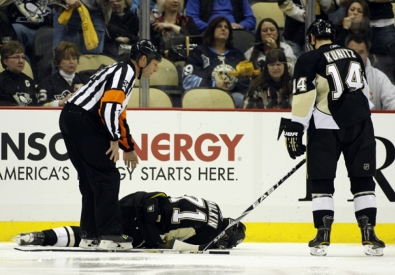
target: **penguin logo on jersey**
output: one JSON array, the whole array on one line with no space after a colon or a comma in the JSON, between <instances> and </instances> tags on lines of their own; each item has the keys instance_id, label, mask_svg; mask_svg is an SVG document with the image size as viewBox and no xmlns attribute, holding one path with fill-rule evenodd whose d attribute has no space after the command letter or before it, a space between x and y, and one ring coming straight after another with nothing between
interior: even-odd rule
<instances>
[{"instance_id":1,"label":"penguin logo on jersey","mask_svg":"<svg viewBox=\"0 0 395 275\"><path fill-rule=\"evenodd\" d=\"M72 93L68 90L64 90L61 94L55 95L54 96L55 100L61 100L63 99L68 95Z\"/></svg>"},{"instance_id":2,"label":"penguin logo on jersey","mask_svg":"<svg viewBox=\"0 0 395 275\"><path fill-rule=\"evenodd\" d=\"M15 4L18 8L19 10L24 16L25 17L21 16L16 19L16 22L23 23L31 23L36 24L45 22L44 21L44 17L50 15L52 10L48 7L47 7L49 0L15 0Z\"/></svg>"},{"instance_id":3,"label":"penguin logo on jersey","mask_svg":"<svg viewBox=\"0 0 395 275\"><path fill-rule=\"evenodd\" d=\"M365 163L363 166L363 169L367 171L368 170L370 169L370 164L369 163Z\"/></svg>"},{"instance_id":4,"label":"penguin logo on jersey","mask_svg":"<svg viewBox=\"0 0 395 275\"><path fill-rule=\"evenodd\" d=\"M26 106L32 102L32 99L31 99L29 94L27 93L17 93L13 96L19 106Z\"/></svg>"},{"instance_id":5,"label":"penguin logo on jersey","mask_svg":"<svg viewBox=\"0 0 395 275\"><path fill-rule=\"evenodd\" d=\"M216 82L221 80L222 81L229 81L228 87L229 91L233 90L233 89L238 81L239 80L235 77L228 74L228 72L233 71L237 71L233 67L227 64L220 64L213 69L211 76L212 80Z\"/></svg>"}]
</instances>

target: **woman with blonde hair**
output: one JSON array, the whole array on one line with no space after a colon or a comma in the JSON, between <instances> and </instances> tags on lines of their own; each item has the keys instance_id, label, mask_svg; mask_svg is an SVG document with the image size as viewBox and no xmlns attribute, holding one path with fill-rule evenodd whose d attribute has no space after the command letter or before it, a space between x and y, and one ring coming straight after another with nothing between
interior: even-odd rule
<instances>
[{"instance_id":1,"label":"woman with blonde hair","mask_svg":"<svg viewBox=\"0 0 395 275\"><path fill-rule=\"evenodd\" d=\"M89 77L83 74L76 73L80 55L81 55L77 45L71 42L61 41L55 49L55 55L53 61L54 66L58 68L58 72L43 79L37 88L38 92L38 105L57 107L63 107L67 101L77 89L89 81Z\"/></svg>"},{"instance_id":2,"label":"woman with blonde hair","mask_svg":"<svg viewBox=\"0 0 395 275\"><path fill-rule=\"evenodd\" d=\"M104 53L109 55L115 59L122 60L129 56L130 52L130 48L132 44L136 43L139 39L139 19L137 15L131 11L132 4L131 0L117 0L112 2L112 14L109 22L107 26L107 32L105 40Z\"/></svg>"},{"instance_id":3,"label":"woman with blonde hair","mask_svg":"<svg viewBox=\"0 0 395 275\"><path fill-rule=\"evenodd\" d=\"M184 7L184 0L157 0L157 5L158 9L156 14L154 10L151 16L151 38L153 43L157 46L164 56L172 61L184 60L186 56L180 56L173 50L173 44L178 44L179 39L175 40L174 38L200 34L195 24L194 20L190 17L183 15L182 14Z\"/></svg>"}]
</instances>

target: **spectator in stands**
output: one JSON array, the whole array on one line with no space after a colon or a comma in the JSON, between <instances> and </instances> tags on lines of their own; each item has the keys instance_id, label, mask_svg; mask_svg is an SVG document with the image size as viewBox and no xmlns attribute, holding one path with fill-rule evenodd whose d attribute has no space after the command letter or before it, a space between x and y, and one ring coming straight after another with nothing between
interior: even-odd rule
<instances>
[{"instance_id":1,"label":"spectator in stands","mask_svg":"<svg viewBox=\"0 0 395 275\"><path fill-rule=\"evenodd\" d=\"M255 35L255 45L245 52L245 57L253 63L255 68L262 67L263 63L261 62L259 66L259 61L265 61L266 55L270 50L278 48L283 48L284 52L287 59L288 69L291 75L293 74L293 69L296 62L296 58L291 47L286 43L280 41L279 27L276 21L271 18L265 18L260 21L257 27Z\"/></svg>"},{"instance_id":2,"label":"spectator in stands","mask_svg":"<svg viewBox=\"0 0 395 275\"><path fill-rule=\"evenodd\" d=\"M12 40L16 40L16 35L14 29L12 28L12 24L8 16L8 10L10 5L13 5L13 0L11 0L10 3L5 4L1 3L0 4L0 46L5 43Z\"/></svg>"},{"instance_id":3,"label":"spectator in stands","mask_svg":"<svg viewBox=\"0 0 395 275\"><path fill-rule=\"evenodd\" d=\"M28 106L36 105L36 93L34 80L22 72L25 66L26 59L25 50L22 44L17 41L10 41L2 46L0 50L1 61L4 71L0 73L0 106Z\"/></svg>"},{"instance_id":4,"label":"spectator in stands","mask_svg":"<svg viewBox=\"0 0 395 275\"><path fill-rule=\"evenodd\" d=\"M8 32L10 38L18 40L25 47L25 54L29 56L29 60L33 60L32 52L35 34L39 28L45 25L52 25L52 12L50 7L47 7L47 3L42 1L36 0L26 1L28 0L23 0L19 1L15 1L6 7L3 12L7 17L7 21L3 21L1 24L2 32Z\"/></svg>"},{"instance_id":5,"label":"spectator in stands","mask_svg":"<svg viewBox=\"0 0 395 275\"><path fill-rule=\"evenodd\" d=\"M359 33L355 34L350 34L346 39L346 47L352 49L358 53L362 57L365 67L366 76L370 91L370 95L369 99L374 105L373 110L395 110L395 86L391 82L389 78L381 71L371 66L370 61L368 57L371 43L363 34Z\"/></svg>"},{"instance_id":6,"label":"spectator in stands","mask_svg":"<svg viewBox=\"0 0 395 275\"><path fill-rule=\"evenodd\" d=\"M369 2L370 14L370 25L372 28L372 42L373 40L371 51L378 54L387 54L387 44L395 40L394 14L390 0L366 0Z\"/></svg>"},{"instance_id":7,"label":"spectator in stands","mask_svg":"<svg viewBox=\"0 0 395 275\"><path fill-rule=\"evenodd\" d=\"M285 15L285 21L283 35L285 42L291 46L297 59L304 51L305 38L305 34L306 0L278 0L278 5L281 11L283 11ZM318 6L315 13L316 17L327 20L328 18L327 13L335 11L338 7L333 0L317 0ZM339 0L343 2L348 0Z\"/></svg>"},{"instance_id":8,"label":"spectator in stands","mask_svg":"<svg viewBox=\"0 0 395 275\"><path fill-rule=\"evenodd\" d=\"M346 8L346 14L344 18L336 25L336 43L340 44L341 46L345 46L345 40L348 35L354 33L361 33L365 35L369 40L371 37L371 29L369 24L370 22L370 12L369 7L365 1L366 0L352 0Z\"/></svg>"},{"instance_id":9,"label":"spectator in stands","mask_svg":"<svg viewBox=\"0 0 395 275\"><path fill-rule=\"evenodd\" d=\"M76 90L89 81L89 77L87 75L76 73L80 55L77 45L71 42L61 41L55 49L55 54L53 62L55 66L59 68L59 69L56 73L49 76L41 81L37 88L38 94L38 105L57 107L63 107L65 103L72 95Z\"/></svg>"},{"instance_id":10,"label":"spectator in stands","mask_svg":"<svg viewBox=\"0 0 395 275\"><path fill-rule=\"evenodd\" d=\"M65 2L69 8L68 10L58 7L54 8L53 14L53 25L54 29L53 46L54 49L61 41L67 41L76 43L79 41L78 47L83 54L90 53L99 54L103 52L106 28L106 24L109 22L112 12L112 3L115 0L97 0L93 1L89 0L65 0ZM86 16L85 12L88 12L94 28L85 29L84 36L80 35L83 30L82 27L82 20L83 18L85 27L87 22L89 26L89 21ZM98 44L92 46L89 42L94 37L94 33L97 33ZM59 17L61 22L59 22Z\"/></svg>"},{"instance_id":11,"label":"spectator in stands","mask_svg":"<svg viewBox=\"0 0 395 275\"><path fill-rule=\"evenodd\" d=\"M192 35L199 35L200 33L192 17L182 15L184 8L184 0L157 0L158 14L152 13L150 18L154 20L151 25L151 40L158 48L165 57L173 62L182 60L185 61L186 56L181 56L174 50L173 46L177 46L183 41L182 45L185 47L185 36Z\"/></svg>"},{"instance_id":12,"label":"spectator in stands","mask_svg":"<svg viewBox=\"0 0 395 275\"><path fill-rule=\"evenodd\" d=\"M374 65L385 73L386 73L393 83L395 83L395 74L394 70L395 64L395 37L394 14L390 0L368 0L369 4L370 12L370 25L372 29L372 47L369 51L376 56L378 62ZM388 58L389 54L392 58Z\"/></svg>"},{"instance_id":13,"label":"spectator in stands","mask_svg":"<svg viewBox=\"0 0 395 275\"><path fill-rule=\"evenodd\" d=\"M140 0L132 0L132 7L129 9L134 13L132 14L138 15L138 10L140 6ZM150 9L153 10L155 8L156 2L155 0L150 0Z\"/></svg>"},{"instance_id":14,"label":"spectator in stands","mask_svg":"<svg viewBox=\"0 0 395 275\"><path fill-rule=\"evenodd\" d=\"M204 87L208 88L213 87L222 89L230 92L235 102L236 108L243 108L244 91L246 91L248 86L248 81L239 79L226 72L235 71L236 66L242 61L245 60L244 55L241 51L233 47L232 26L229 20L225 17L220 16L211 20L203 35L203 44L198 46L191 52L186 61L183 71L183 88L186 90L198 87Z\"/></svg>"},{"instance_id":15,"label":"spectator in stands","mask_svg":"<svg viewBox=\"0 0 395 275\"><path fill-rule=\"evenodd\" d=\"M196 24L200 32L203 33L208 25L210 21L219 16L226 17L231 23L233 29L243 29L251 31L255 29L256 21L251 8L248 0L189 0L186 6L186 15L192 17Z\"/></svg>"},{"instance_id":16,"label":"spectator in stands","mask_svg":"<svg viewBox=\"0 0 395 275\"><path fill-rule=\"evenodd\" d=\"M131 44L136 43L139 39L139 19L137 15L130 10L132 4L131 0L117 0L114 2L112 2L112 7L113 11L110 19L107 26L108 31L105 40L104 53L109 55L117 60L119 55L124 56L121 54L125 53L128 55L125 57L129 57L130 53Z\"/></svg>"},{"instance_id":17,"label":"spectator in stands","mask_svg":"<svg viewBox=\"0 0 395 275\"><path fill-rule=\"evenodd\" d=\"M291 82L292 78L287 69L287 57L282 49L277 48L269 51L266 56L266 61L264 67L256 78L252 80L249 86L249 90L244 101L244 108L249 109L271 109L275 108L286 109L291 109L292 87Z\"/></svg>"}]
</instances>

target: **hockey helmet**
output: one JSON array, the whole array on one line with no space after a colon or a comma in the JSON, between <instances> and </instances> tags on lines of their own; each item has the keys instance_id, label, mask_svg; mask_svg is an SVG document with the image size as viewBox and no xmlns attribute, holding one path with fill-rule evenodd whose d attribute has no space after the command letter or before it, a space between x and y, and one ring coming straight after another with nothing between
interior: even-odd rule
<instances>
[{"instance_id":1,"label":"hockey helmet","mask_svg":"<svg viewBox=\"0 0 395 275\"><path fill-rule=\"evenodd\" d=\"M214 246L220 249L229 249L235 247L242 242L245 238L245 234L246 228L244 224L240 222L236 223L236 224L225 231L225 234ZM225 218L224 221L224 227L227 227L233 220L234 219L229 218Z\"/></svg>"},{"instance_id":2,"label":"hockey helmet","mask_svg":"<svg viewBox=\"0 0 395 275\"><path fill-rule=\"evenodd\" d=\"M147 56L147 65L154 59L158 60L158 62L161 62L162 58L162 56L155 46L151 41L144 39L142 39L132 45L130 58L136 61L138 61L141 56L143 55Z\"/></svg>"},{"instance_id":3,"label":"hockey helmet","mask_svg":"<svg viewBox=\"0 0 395 275\"><path fill-rule=\"evenodd\" d=\"M306 38L308 43L311 44L311 33L315 38L325 37L329 38L333 41L335 40L335 36L336 32L334 25L329 21L328 21L321 19L316 19L316 20L312 22L312 23L307 30L306 34Z\"/></svg>"}]
</instances>

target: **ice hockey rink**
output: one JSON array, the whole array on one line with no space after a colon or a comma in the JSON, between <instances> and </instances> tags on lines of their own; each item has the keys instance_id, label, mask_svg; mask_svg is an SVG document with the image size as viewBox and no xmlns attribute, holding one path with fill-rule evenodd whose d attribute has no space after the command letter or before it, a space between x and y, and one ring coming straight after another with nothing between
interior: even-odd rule
<instances>
[{"instance_id":1,"label":"ice hockey rink","mask_svg":"<svg viewBox=\"0 0 395 275\"><path fill-rule=\"evenodd\" d=\"M63 275L112 274L123 275L130 274L137 275L142 274L146 275L157 274L175 275L184 274L268 274L323 274L328 275L353 274L370 274L391 275L395 274L395 245L385 247L385 255L381 257L369 257L364 255L362 245L350 244L332 244L329 248L328 255L324 257L314 257L309 255L307 244L271 243L244 243L230 251L230 255L194 254L155 253L119 253L69 252L23 252L14 250L15 243L0 243L0 274L14 275L18 274L59 274Z\"/></svg>"}]
</instances>

